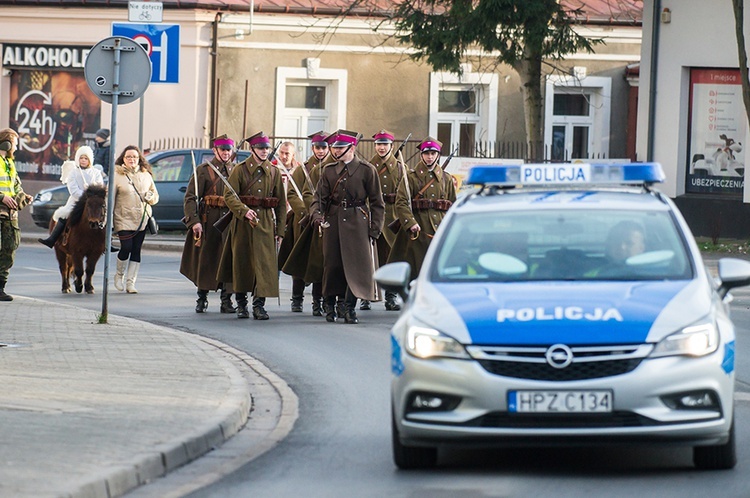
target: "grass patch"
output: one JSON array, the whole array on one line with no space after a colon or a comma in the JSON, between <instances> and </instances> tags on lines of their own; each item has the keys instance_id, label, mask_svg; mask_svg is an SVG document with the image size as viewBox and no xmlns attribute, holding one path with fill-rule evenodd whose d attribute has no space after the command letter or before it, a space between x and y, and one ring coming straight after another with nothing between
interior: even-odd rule
<instances>
[{"instance_id":1,"label":"grass patch","mask_svg":"<svg viewBox=\"0 0 750 498\"><path fill-rule=\"evenodd\" d=\"M710 238L704 237L697 237L696 240L701 252L710 253L741 254L743 255L750 254L750 241L738 239L719 239L715 244Z\"/></svg>"}]
</instances>

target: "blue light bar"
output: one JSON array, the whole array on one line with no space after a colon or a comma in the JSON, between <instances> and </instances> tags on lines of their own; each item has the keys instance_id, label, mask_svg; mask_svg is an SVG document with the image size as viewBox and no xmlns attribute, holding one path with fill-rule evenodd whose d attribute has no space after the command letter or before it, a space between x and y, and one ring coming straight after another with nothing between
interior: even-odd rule
<instances>
[{"instance_id":1,"label":"blue light bar","mask_svg":"<svg viewBox=\"0 0 750 498\"><path fill-rule=\"evenodd\" d=\"M660 183L664 181L665 176L659 163L633 163L611 164L571 163L545 163L539 164L532 163L521 165L495 166L490 165L476 166L471 168L465 183L475 185L519 186L524 185L595 185L640 184Z\"/></svg>"}]
</instances>

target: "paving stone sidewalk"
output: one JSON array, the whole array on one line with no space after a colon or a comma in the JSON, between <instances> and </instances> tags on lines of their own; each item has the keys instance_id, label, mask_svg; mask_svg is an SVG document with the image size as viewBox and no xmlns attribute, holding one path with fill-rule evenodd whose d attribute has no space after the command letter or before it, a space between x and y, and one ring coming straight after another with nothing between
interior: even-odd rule
<instances>
[{"instance_id":1,"label":"paving stone sidewalk","mask_svg":"<svg viewBox=\"0 0 750 498\"><path fill-rule=\"evenodd\" d=\"M96 312L17 296L13 302L0 304L0 496L27 497L36 496L114 497L152 480L218 446L244 426L251 408L251 387L246 374L237 367L237 359L218 342L125 317L110 316L107 324L99 324Z\"/></svg>"}]
</instances>

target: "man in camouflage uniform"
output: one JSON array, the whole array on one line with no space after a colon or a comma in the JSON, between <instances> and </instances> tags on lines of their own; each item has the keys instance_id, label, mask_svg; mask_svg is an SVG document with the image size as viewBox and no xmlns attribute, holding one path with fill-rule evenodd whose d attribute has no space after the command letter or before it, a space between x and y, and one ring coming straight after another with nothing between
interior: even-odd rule
<instances>
[{"instance_id":1,"label":"man in camouflage uniform","mask_svg":"<svg viewBox=\"0 0 750 498\"><path fill-rule=\"evenodd\" d=\"M322 228L324 257L323 288L327 309L326 319L331 322L336 320L335 302L343 297L344 309L338 308L346 323L357 324L358 319L354 310L357 298L371 300L376 299L377 289L373 276L377 264L374 243L382 231L384 216L384 205L377 172L370 163L356 158L355 149L358 142L358 134L347 130L338 130L329 140L333 162L326 164L316 187L316 193L311 208L313 226Z\"/></svg>"},{"instance_id":2,"label":"man in camouflage uniform","mask_svg":"<svg viewBox=\"0 0 750 498\"><path fill-rule=\"evenodd\" d=\"M407 181L399 184L396 200L396 212L401 223L401 229L396 237L388 262L405 261L411 264L411 279L416 278L419 272L429 245L446 213L456 198L455 184L451 175L441 169L439 161L442 144L436 138L428 137L418 145L421 160L415 169L407 172Z\"/></svg>"},{"instance_id":3,"label":"man in camouflage uniform","mask_svg":"<svg viewBox=\"0 0 750 498\"><path fill-rule=\"evenodd\" d=\"M224 190L224 200L234 215L228 229L228 236L223 248L217 278L220 282L231 282L236 296L238 318L249 318L247 292L253 293L253 319L266 320L270 318L265 309L266 298L279 296L279 284L277 248L283 236L286 217L285 193L280 170L270 162L270 138L261 131L247 139L252 153L244 162L237 164L231 173L228 180L235 193L228 189Z\"/></svg>"},{"instance_id":4,"label":"man in camouflage uniform","mask_svg":"<svg viewBox=\"0 0 750 498\"><path fill-rule=\"evenodd\" d=\"M32 201L32 197L24 192L15 167L14 154L18 146L19 136L14 130L8 128L0 130L0 301L12 301L13 297L4 292L10 269L13 265L15 252L20 243L20 228L18 222L18 211L22 209Z\"/></svg>"},{"instance_id":5,"label":"man in camouflage uniform","mask_svg":"<svg viewBox=\"0 0 750 498\"><path fill-rule=\"evenodd\" d=\"M194 176L191 175L184 198L184 222L188 229L179 271L197 286L196 313L204 313L208 307L208 295L210 290L221 290L220 299L220 313L233 313L237 311L231 301L231 291L228 284L223 284L216 279L219 262L225 235L212 225L229 211L224 199L225 186L222 180L228 177L234 167L234 141L225 134L213 139L213 150L214 156L211 160L196 167Z\"/></svg>"}]
</instances>

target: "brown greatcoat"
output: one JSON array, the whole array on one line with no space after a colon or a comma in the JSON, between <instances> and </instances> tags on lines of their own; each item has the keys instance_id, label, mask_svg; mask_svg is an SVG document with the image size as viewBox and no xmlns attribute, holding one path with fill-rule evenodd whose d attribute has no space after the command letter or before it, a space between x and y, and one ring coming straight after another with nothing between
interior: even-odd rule
<instances>
[{"instance_id":1,"label":"brown greatcoat","mask_svg":"<svg viewBox=\"0 0 750 498\"><path fill-rule=\"evenodd\" d=\"M283 176L283 179L286 191L286 201L287 205L286 222L283 240L279 252L278 259L279 271L283 267L302 229L299 223L306 214L310 203L306 204L302 197L305 177L301 170L306 166L299 164L290 170L286 170L282 163L278 167ZM297 189L293 186L296 185Z\"/></svg>"},{"instance_id":2,"label":"brown greatcoat","mask_svg":"<svg viewBox=\"0 0 750 498\"><path fill-rule=\"evenodd\" d=\"M421 160L416 168L407 173L407 182L401 182L398 189L396 201L396 210L402 225L391 251L388 262L405 261L411 265L411 279L416 278L420 270L430 243L446 213L437 209L428 209L412 210L412 199L419 199L433 200L441 199L456 202L456 191L452 176L448 173L443 171L438 163L431 172ZM421 229L419 236L416 240L411 240L411 233L409 229L418 223Z\"/></svg>"},{"instance_id":3,"label":"brown greatcoat","mask_svg":"<svg viewBox=\"0 0 750 498\"><path fill-rule=\"evenodd\" d=\"M249 207L236 197L227 188L224 193L225 202L234 215L228 229L229 233L222 252L217 279L222 282L231 282L235 292L243 293L250 292L256 297L275 297L279 295L279 285L275 236L283 234L286 212L286 204L284 198L284 190L280 170L268 161L259 164L255 156L251 155L248 159L236 166L230 174L228 181L238 195L262 198L276 198L279 202L275 208L261 207ZM251 209L257 212L259 224L253 228L244 216Z\"/></svg>"},{"instance_id":4,"label":"brown greatcoat","mask_svg":"<svg viewBox=\"0 0 750 498\"><path fill-rule=\"evenodd\" d=\"M308 221L300 226L302 230L296 240L293 248L282 269L284 273L303 280L306 284L322 282L323 276L323 264L322 233ZM320 178L323 166L332 160L329 155L320 160L314 155L305 162L305 167L309 169L308 179L301 183L302 187L303 199L308 210L307 214L312 218L313 214L311 210L317 184Z\"/></svg>"},{"instance_id":5,"label":"brown greatcoat","mask_svg":"<svg viewBox=\"0 0 750 498\"><path fill-rule=\"evenodd\" d=\"M393 149L385 157L381 158L377 153L372 156L371 162L378 172L380 182L385 204L384 228L381 235L377 240L377 245L379 261L383 262L387 261L391 248L396 240L396 234L386 227L397 218L395 207L395 199L398 187L403 180L405 168L399 164L397 160L393 155Z\"/></svg>"},{"instance_id":6,"label":"brown greatcoat","mask_svg":"<svg viewBox=\"0 0 750 498\"><path fill-rule=\"evenodd\" d=\"M228 211L223 199L225 186L216 172L206 162L196 167L198 195L196 198L196 182L191 174L184 198L184 216L183 221L188 229L181 260L180 272L197 286L201 290L218 290L221 286L221 282L216 279L223 243L228 234L228 230L223 233L213 227L214 223ZM231 161L224 163L219 159L215 157L209 162L217 168L224 177L228 177L235 165ZM192 227L198 223L202 223L203 233L198 247L193 236ZM205 196L211 196L212 205L219 196L224 206L207 205ZM227 291L231 292L230 286L223 286ZM202 201L198 205L197 198Z\"/></svg>"},{"instance_id":7,"label":"brown greatcoat","mask_svg":"<svg viewBox=\"0 0 750 498\"><path fill-rule=\"evenodd\" d=\"M376 300L376 286L373 277L377 264L374 243L382 231L384 219L384 203L377 172L370 163L355 158L347 165L342 162L329 163L324 167L316 188L316 193L311 208L314 220L323 218L331 225L323 230L323 253L324 257L323 296L344 296L348 285L353 295L361 299Z\"/></svg>"}]
</instances>

